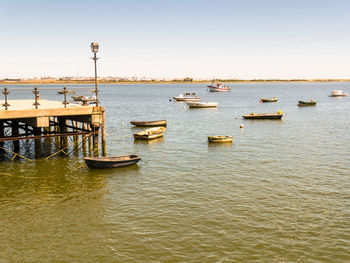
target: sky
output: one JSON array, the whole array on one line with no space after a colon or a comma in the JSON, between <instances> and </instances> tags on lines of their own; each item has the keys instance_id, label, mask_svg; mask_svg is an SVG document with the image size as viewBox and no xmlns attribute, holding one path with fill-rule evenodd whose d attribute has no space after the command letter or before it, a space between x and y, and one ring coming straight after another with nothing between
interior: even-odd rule
<instances>
[{"instance_id":1,"label":"sky","mask_svg":"<svg viewBox=\"0 0 350 263\"><path fill-rule=\"evenodd\" d=\"M90 42L100 43L98 66L98 77L118 76L131 77L174 78L189 77L207 79L222 78L245 79L305 79L350 78L350 1L346 0L218 0L101 0L97 1L85 0L24 0L0 0L0 33L1 39L0 78L19 78L77 76L94 76L94 72Z\"/></svg>"}]
</instances>

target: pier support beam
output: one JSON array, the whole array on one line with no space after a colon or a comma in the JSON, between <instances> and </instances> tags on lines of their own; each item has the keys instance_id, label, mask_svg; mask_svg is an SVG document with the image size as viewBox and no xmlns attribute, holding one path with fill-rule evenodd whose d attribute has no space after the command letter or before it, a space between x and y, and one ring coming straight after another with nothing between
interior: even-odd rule
<instances>
[{"instance_id":1,"label":"pier support beam","mask_svg":"<svg viewBox=\"0 0 350 263\"><path fill-rule=\"evenodd\" d=\"M95 124L94 123L90 124L90 125L93 132L92 138L93 144L93 156L98 156L99 154L98 136L99 128L100 128L99 124Z\"/></svg>"},{"instance_id":2,"label":"pier support beam","mask_svg":"<svg viewBox=\"0 0 350 263\"><path fill-rule=\"evenodd\" d=\"M3 121L0 121L0 138L3 138L5 135L5 131L4 128L5 130L4 123ZM3 146L4 143L2 142L0 142L0 146Z\"/></svg>"},{"instance_id":3,"label":"pier support beam","mask_svg":"<svg viewBox=\"0 0 350 263\"><path fill-rule=\"evenodd\" d=\"M17 120L13 120L12 123L12 137L18 137L19 135L19 122ZM20 142L19 141L15 141L13 142L14 144L14 152L17 153L18 153L20 148L19 147Z\"/></svg>"},{"instance_id":4,"label":"pier support beam","mask_svg":"<svg viewBox=\"0 0 350 263\"><path fill-rule=\"evenodd\" d=\"M35 158L37 159L41 157L42 156L41 145L41 139L35 139ZM33 127L35 137L36 136L38 136L42 134L41 128L37 127Z\"/></svg>"},{"instance_id":5,"label":"pier support beam","mask_svg":"<svg viewBox=\"0 0 350 263\"><path fill-rule=\"evenodd\" d=\"M59 132L62 133L66 133L67 131L67 126L66 128L67 122L67 120L63 118L58 118L59 128ZM67 147L68 145L68 137L62 137L64 136L60 137L60 147L61 149Z\"/></svg>"},{"instance_id":6,"label":"pier support beam","mask_svg":"<svg viewBox=\"0 0 350 263\"><path fill-rule=\"evenodd\" d=\"M106 121L105 112L103 109L102 115L101 132L101 138L102 154L104 156L106 156L106 126L105 128Z\"/></svg>"}]
</instances>

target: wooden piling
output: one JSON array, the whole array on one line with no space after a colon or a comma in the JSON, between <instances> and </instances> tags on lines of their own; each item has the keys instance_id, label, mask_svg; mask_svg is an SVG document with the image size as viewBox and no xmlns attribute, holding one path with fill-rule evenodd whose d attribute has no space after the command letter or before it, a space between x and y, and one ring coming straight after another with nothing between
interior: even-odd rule
<instances>
[{"instance_id":1,"label":"wooden piling","mask_svg":"<svg viewBox=\"0 0 350 263\"><path fill-rule=\"evenodd\" d=\"M0 121L0 138L4 138L5 134L4 122L2 121ZM5 142L0 142L0 145L3 145L4 143Z\"/></svg>"},{"instance_id":2,"label":"wooden piling","mask_svg":"<svg viewBox=\"0 0 350 263\"><path fill-rule=\"evenodd\" d=\"M102 113L101 131L101 139L102 151L102 155L105 156L106 156L106 129L105 125L106 123L105 110L103 110Z\"/></svg>"},{"instance_id":3,"label":"wooden piling","mask_svg":"<svg viewBox=\"0 0 350 263\"><path fill-rule=\"evenodd\" d=\"M12 130L12 136L14 137L18 137L19 135L19 121L15 120L12 120L12 128L11 126ZM12 150L16 153L20 152L19 151L19 143L21 142L17 141L12 142L14 143L14 150Z\"/></svg>"},{"instance_id":4,"label":"wooden piling","mask_svg":"<svg viewBox=\"0 0 350 263\"><path fill-rule=\"evenodd\" d=\"M94 138L92 138L93 144L93 156L98 156L99 154L99 150L98 139L99 135L98 132L99 126L95 125L96 124L91 124L93 133L92 137Z\"/></svg>"},{"instance_id":5,"label":"wooden piling","mask_svg":"<svg viewBox=\"0 0 350 263\"><path fill-rule=\"evenodd\" d=\"M42 156L41 145L41 139L35 139L35 157L36 159L41 157ZM36 136L38 136L42 134L42 131L40 127L33 127L35 137Z\"/></svg>"}]
</instances>

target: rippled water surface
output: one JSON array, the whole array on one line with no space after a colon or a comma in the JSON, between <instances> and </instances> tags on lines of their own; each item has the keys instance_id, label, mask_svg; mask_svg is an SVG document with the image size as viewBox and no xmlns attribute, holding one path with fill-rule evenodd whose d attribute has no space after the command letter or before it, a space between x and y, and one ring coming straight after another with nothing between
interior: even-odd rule
<instances>
[{"instance_id":1,"label":"rippled water surface","mask_svg":"<svg viewBox=\"0 0 350 263\"><path fill-rule=\"evenodd\" d=\"M233 90L228 93L208 93L204 84L152 85L101 85L100 99L107 112L108 155L138 154L143 158L139 165L117 169L96 171L87 169L79 155L36 162L16 161L0 163L0 262L350 262L350 97L340 98L327 97L332 89L342 89L350 94L350 83L309 83L231 84ZM168 127L164 139L147 142L134 142L132 134L140 129L131 127L130 120L151 120L167 119ZM219 103L218 109L205 109L189 110L185 104L168 100L174 96L187 91L196 93L205 101L215 101ZM274 112L281 110L287 115L280 121L243 120L240 116L250 113ZM234 144L208 145L207 135L234 135ZM317 106L300 108L296 105L299 100L317 99ZM259 103L260 97L279 97L278 103ZM41 91L41 98L58 98L54 91ZM244 123L244 130L238 127Z\"/></svg>"}]
</instances>

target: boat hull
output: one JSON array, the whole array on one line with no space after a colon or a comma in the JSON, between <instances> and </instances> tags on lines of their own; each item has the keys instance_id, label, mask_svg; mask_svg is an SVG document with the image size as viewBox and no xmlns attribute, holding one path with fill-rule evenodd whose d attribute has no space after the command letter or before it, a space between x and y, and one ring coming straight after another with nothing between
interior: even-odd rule
<instances>
[{"instance_id":1,"label":"boat hull","mask_svg":"<svg viewBox=\"0 0 350 263\"><path fill-rule=\"evenodd\" d=\"M266 98L262 98L261 101L262 102L264 103L277 102L277 98L271 99Z\"/></svg>"},{"instance_id":2,"label":"boat hull","mask_svg":"<svg viewBox=\"0 0 350 263\"><path fill-rule=\"evenodd\" d=\"M143 135L135 134L133 135L135 140L151 140L162 137L165 135L162 133L158 133L160 134L147 135Z\"/></svg>"},{"instance_id":3,"label":"boat hull","mask_svg":"<svg viewBox=\"0 0 350 263\"><path fill-rule=\"evenodd\" d=\"M333 90L329 96L332 97L342 97L347 96L347 93L341 90Z\"/></svg>"},{"instance_id":4,"label":"boat hull","mask_svg":"<svg viewBox=\"0 0 350 263\"><path fill-rule=\"evenodd\" d=\"M220 88L213 86L208 85L209 91L212 92L227 92L231 90L231 89L230 87Z\"/></svg>"},{"instance_id":5,"label":"boat hull","mask_svg":"<svg viewBox=\"0 0 350 263\"><path fill-rule=\"evenodd\" d=\"M246 119L269 119L276 120L280 119L285 115L283 114L250 114L248 115L243 115L243 118Z\"/></svg>"},{"instance_id":6,"label":"boat hull","mask_svg":"<svg viewBox=\"0 0 350 263\"><path fill-rule=\"evenodd\" d=\"M77 93L73 91L66 90L66 94L69 95L74 95ZM65 94L65 92L63 91L58 91L58 94Z\"/></svg>"},{"instance_id":7,"label":"boat hull","mask_svg":"<svg viewBox=\"0 0 350 263\"><path fill-rule=\"evenodd\" d=\"M142 159L139 156L135 155L124 155L126 156L106 157L88 157L84 158L84 160L88 167L92 169L115 168L122 167L131 165L135 164Z\"/></svg>"},{"instance_id":8,"label":"boat hull","mask_svg":"<svg viewBox=\"0 0 350 263\"><path fill-rule=\"evenodd\" d=\"M200 98L196 97L187 98L183 97L175 97L173 98L177 101L200 101Z\"/></svg>"},{"instance_id":9,"label":"boat hull","mask_svg":"<svg viewBox=\"0 0 350 263\"><path fill-rule=\"evenodd\" d=\"M148 129L138 133L133 134L135 140L152 140L158 138L163 137L164 133L166 130L166 128L162 127L157 127L159 128L154 128Z\"/></svg>"},{"instance_id":10,"label":"boat hull","mask_svg":"<svg viewBox=\"0 0 350 263\"><path fill-rule=\"evenodd\" d=\"M345 93L343 94L331 94L330 97L344 97L348 95Z\"/></svg>"},{"instance_id":11,"label":"boat hull","mask_svg":"<svg viewBox=\"0 0 350 263\"><path fill-rule=\"evenodd\" d=\"M159 120L155 121L131 121L130 123L133 125L143 127L152 127L163 126L167 126L167 121L165 120Z\"/></svg>"},{"instance_id":12,"label":"boat hull","mask_svg":"<svg viewBox=\"0 0 350 263\"><path fill-rule=\"evenodd\" d=\"M189 102L187 103L190 109L191 108L214 108L218 107L218 104L215 102L207 102L209 103L201 102Z\"/></svg>"},{"instance_id":13,"label":"boat hull","mask_svg":"<svg viewBox=\"0 0 350 263\"><path fill-rule=\"evenodd\" d=\"M73 100L76 101L80 101L85 97L83 96L72 96Z\"/></svg>"},{"instance_id":14,"label":"boat hull","mask_svg":"<svg viewBox=\"0 0 350 263\"><path fill-rule=\"evenodd\" d=\"M299 101L298 104L298 106L315 106L316 105L316 101Z\"/></svg>"},{"instance_id":15,"label":"boat hull","mask_svg":"<svg viewBox=\"0 0 350 263\"><path fill-rule=\"evenodd\" d=\"M233 139L233 137L231 136L208 136L208 141L211 143L232 143Z\"/></svg>"}]
</instances>

